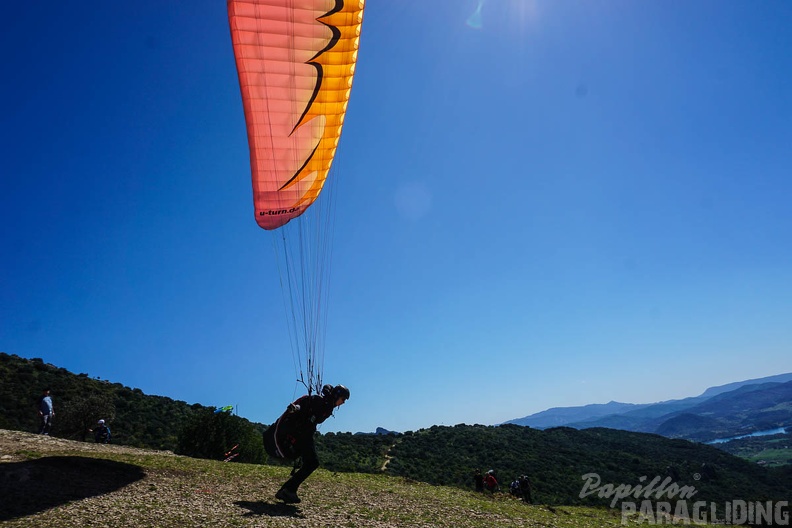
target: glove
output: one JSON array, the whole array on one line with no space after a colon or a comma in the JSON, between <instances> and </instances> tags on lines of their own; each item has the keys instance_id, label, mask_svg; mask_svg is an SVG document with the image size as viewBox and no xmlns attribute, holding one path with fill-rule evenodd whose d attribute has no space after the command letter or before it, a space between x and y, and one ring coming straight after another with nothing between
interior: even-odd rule
<instances>
[{"instance_id":1,"label":"glove","mask_svg":"<svg viewBox=\"0 0 792 528\"><path fill-rule=\"evenodd\" d=\"M296 412L300 410L300 404L290 403L287 409L290 412Z\"/></svg>"}]
</instances>

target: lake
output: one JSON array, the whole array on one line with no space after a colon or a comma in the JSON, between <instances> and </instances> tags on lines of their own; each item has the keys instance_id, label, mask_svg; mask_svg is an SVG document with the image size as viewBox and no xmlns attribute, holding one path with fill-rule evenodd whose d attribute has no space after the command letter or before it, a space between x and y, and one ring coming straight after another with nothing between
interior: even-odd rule
<instances>
[{"instance_id":1,"label":"lake","mask_svg":"<svg viewBox=\"0 0 792 528\"><path fill-rule=\"evenodd\" d=\"M733 440L745 438L779 434L785 433L785 427L779 427L781 428L770 429L772 430L758 431L753 433L720 439L716 439L705 443L709 444L714 444L727 442Z\"/></svg>"}]
</instances>

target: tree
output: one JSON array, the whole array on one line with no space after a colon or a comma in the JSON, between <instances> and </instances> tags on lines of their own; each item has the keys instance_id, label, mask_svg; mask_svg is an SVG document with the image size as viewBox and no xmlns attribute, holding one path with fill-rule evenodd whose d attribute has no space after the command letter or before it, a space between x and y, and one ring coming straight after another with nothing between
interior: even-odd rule
<instances>
[{"instance_id":1,"label":"tree","mask_svg":"<svg viewBox=\"0 0 792 528\"><path fill-rule=\"evenodd\" d=\"M115 405L110 401L107 395L101 394L92 394L85 396L78 396L64 402L58 416L58 426L62 436L78 438L82 441L86 441L87 434L97 423L99 419L104 419L109 426L115 418L116 412Z\"/></svg>"},{"instance_id":2,"label":"tree","mask_svg":"<svg viewBox=\"0 0 792 528\"><path fill-rule=\"evenodd\" d=\"M239 462L260 463L264 462L265 454L261 432L249 421L226 412L217 413L209 409L195 414L186 424L178 435L176 453L192 457L219 460L225 459L228 452L238 446L235 450L240 454L234 460Z\"/></svg>"}]
</instances>

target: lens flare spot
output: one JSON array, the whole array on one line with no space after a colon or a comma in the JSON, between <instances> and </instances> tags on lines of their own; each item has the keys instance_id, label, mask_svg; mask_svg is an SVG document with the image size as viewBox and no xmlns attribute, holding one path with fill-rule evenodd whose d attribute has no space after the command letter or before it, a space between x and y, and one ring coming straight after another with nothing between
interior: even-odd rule
<instances>
[{"instance_id":1,"label":"lens flare spot","mask_svg":"<svg viewBox=\"0 0 792 528\"><path fill-rule=\"evenodd\" d=\"M483 6L486 0L479 0L476 10L467 18L466 24L470 27L474 29L482 29L482 18L481 14Z\"/></svg>"}]
</instances>

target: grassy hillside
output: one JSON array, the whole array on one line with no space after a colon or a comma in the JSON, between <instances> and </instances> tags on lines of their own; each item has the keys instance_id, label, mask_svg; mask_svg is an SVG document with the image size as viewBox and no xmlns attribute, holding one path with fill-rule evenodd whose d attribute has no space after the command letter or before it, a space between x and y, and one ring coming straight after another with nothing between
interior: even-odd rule
<instances>
[{"instance_id":1,"label":"grassy hillside","mask_svg":"<svg viewBox=\"0 0 792 528\"><path fill-rule=\"evenodd\" d=\"M718 445L718 448L729 453L764 466L772 467L777 466L792 465L792 434L787 433L766 436L745 438L732 440Z\"/></svg>"},{"instance_id":2,"label":"grassy hillside","mask_svg":"<svg viewBox=\"0 0 792 528\"><path fill-rule=\"evenodd\" d=\"M750 463L709 446L647 434L605 429L578 430L567 428L540 430L517 426L458 425L453 427L436 427L403 434L369 435L327 433L316 438L323 469L338 473L354 473L393 477L471 491L473 471L495 469L504 490L519 474L528 474L533 479L535 500L552 505L602 505L610 502L596 496L580 497L584 474L597 473L604 483L636 485L640 478L670 477L678 485L695 486L704 501L785 499L792 488L792 466L769 468ZM79 439L80 423L93 424L96 418L91 406L81 407L77 404L89 394L106 414L112 404L114 444L172 450L184 454L216 460L238 443L240 455L235 461L267 463L261 447L260 430L265 426L223 413L213 414L210 408L146 394L134 389L72 373L45 363L0 353L0 428L34 431L36 418L33 403L41 387L51 386L59 411L51 442ZM74 411L71 425L67 416L71 407L84 408L90 420L81 423ZM184 437L196 445L184 446ZM167 416L167 427L160 421Z\"/></svg>"},{"instance_id":3,"label":"grassy hillside","mask_svg":"<svg viewBox=\"0 0 792 528\"><path fill-rule=\"evenodd\" d=\"M621 526L621 512L615 509L580 507L558 507L525 504L504 494L489 495L380 475L318 471L301 488L302 504L286 505L274 500L273 495L288 476L289 468L193 459L161 451L149 451L121 446L92 444L0 429L0 523L9 527L44 526L54 528L87 526L153 528L276 526L293 527L473 527L516 526L593 528Z\"/></svg>"},{"instance_id":4,"label":"grassy hillside","mask_svg":"<svg viewBox=\"0 0 792 528\"><path fill-rule=\"evenodd\" d=\"M34 432L39 428L35 404L44 388L51 388L56 414L52 435L74 439L81 439L89 426L93 426L99 418L109 419L115 442L131 446L175 450L178 432L196 413L210 408L197 404L192 404L160 396L145 395L140 389L89 377L86 373L74 374L62 368L45 363L40 359L26 359L0 352L0 428Z\"/></svg>"},{"instance_id":5,"label":"grassy hillside","mask_svg":"<svg viewBox=\"0 0 792 528\"><path fill-rule=\"evenodd\" d=\"M535 490L534 494L541 502L553 504L602 504L602 500L594 496L580 498L582 475L597 473L605 484L637 484L640 476L669 478L680 485L691 485L697 489L700 500L721 502L738 498L745 500L786 500L792 487L792 466L766 468L728 454L714 447L683 440L673 440L661 436L607 429L586 429L558 428L541 431L514 425L495 427L458 425L454 427L438 426L397 437L388 453L391 458L387 466L387 473L436 484L466 487L472 486L472 472L475 468L494 469L505 486L518 475L525 473L531 476Z\"/></svg>"}]
</instances>

